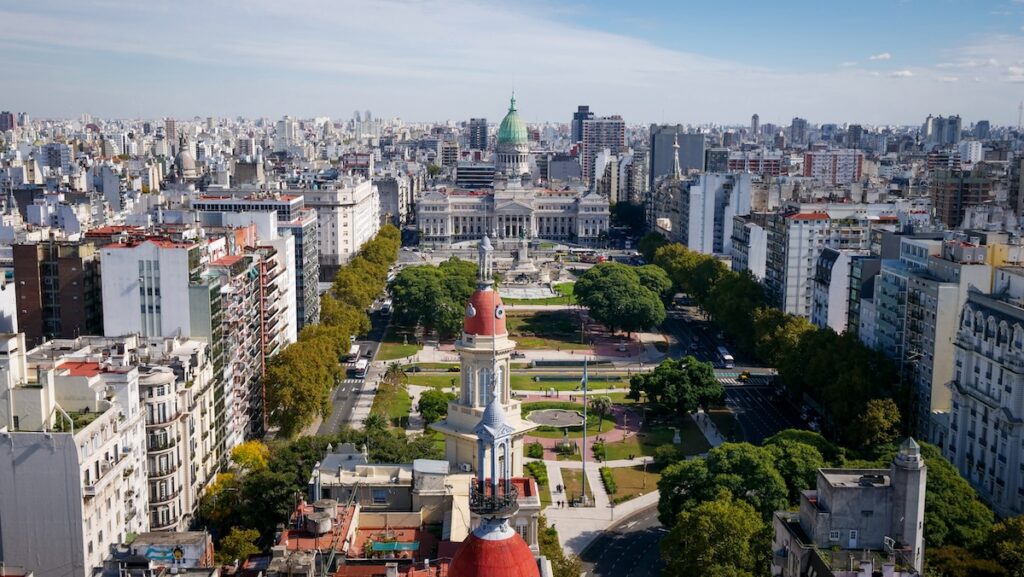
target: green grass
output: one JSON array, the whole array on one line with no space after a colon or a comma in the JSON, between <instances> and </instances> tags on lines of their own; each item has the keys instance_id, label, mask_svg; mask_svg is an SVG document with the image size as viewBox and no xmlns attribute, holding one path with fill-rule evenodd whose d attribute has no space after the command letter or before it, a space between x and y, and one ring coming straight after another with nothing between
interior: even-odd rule
<instances>
[{"instance_id":1,"label":"green grass","mask_svg":"<svg viewBox=\"0 0 1024 577\"><path fill-rule=\"evenodd\" d=\"M638 402L628 398L628 392L619 392L613 393L607 393L602 396L608 396L612 400L613 404L626 405L632 405ZM627 391L628 391L628 383L625 387Z\"/></svg>"},{"instance_id":2,"label":"green grass","mask_svg":"<svg viewBox=\"0 0 1024 577\"><path fill-rule=\"evenodd\" d=\"M420 373L409 373L407 380L408 384L435 388L449 391L452 385L450 381L455 380L455 387L459 388L459 373L424 374Z\"/></svg>"},{"instance_id":3,"label":"green grass","mask_svg":"<svg viewBox=\"0 0 1024 577\"><path fill-rule=\"evenodd\" d=\"M575 304L574 287L573 282L554 285L553 289L557 296L537 299L520 299L504 298L502 299L505 304L541 305L570 305Z\"/></svg>"},{"instance_id":4,"label":"green grass","mask_svg":"<svg viewBox=\"0 0 1024 577\"><path fill-rule=\"evenodd\" d=\"M664 445L671 444L673 439L673 430L668 427L658 427L651 429L646 429L639 433L621 441L605 444L606 460L618 460L644 456L653 456L657 447ZM681 443L679 447L683 454L688 456L703 453L709 450L710 446L696 424L689 418L680 420L680 426Z\"/></svg>"},{"instance_id":5,"label":"green grass","mask_svg":"<svg viewBox=\"0 0 1024 577\"><path fill-rule=\"evenodd\" d=\"M732 412L727 408L723 407L709 410L708 414L714 424L725 439L731 442L735 442L742 441L743 437L742 431L737 420Z\"/></svg>"},{"instance_id":6,"label":"green grass","mask_svg":"<svg viewBox=\"0 0 1024 577\"><path fill-rule=\"evenodd\" d=\"M513 374L509 377L512 390L519 390L542 391L552 388L559 391L572 391L581 384L579 380L555 381L534 381L531 375L525 374Z\"/></svg>"},{"instance_id":7,"label":"green grass","mask_svg":"<svg viewBox=\"0 0 1024 577\"><path fill-rule=\"evenodd\" d=\"M403 366L406 370L412 367L417 367L426 370L440 370L447 371L452 368L461 368L459 363L420 362L419 362Z\"/></svg>"},{"instance_id":8,"label":"green grass","mask_svg":"<svg viewBox=\"0 0 1024 577\"><path fill-rule=\"evenodd\" d=\"M602 433L613 429L615 425L614 420L609 414L601 419L603 424L599 427L599 421L596 415L588 414L587 423L588 438L592 439ZM563 429L544 426L541 427L527 434L536 437L545 438L562 439L565 435ZM583 434L582 427L568 427L568 439L577 439L582 438Z\"/></svg>"},{"instance_id":9,"label":"green grass","mask_svg":"<svg viewBox=\"0 0 1024 577\"><path fill-rule=\"evenodd\" d=\"M581 342L581 327L577 314L567 311L510 311L506 316L506 323L511 338L516 342L519 349L583 349L589 347Z\"/></svg>"},{"instance_id":10,"label":"green grass","mask_svg":"<svg viewBox=\"0 0 1024 577\"><path fill-rule=\"evenodd\" d=\"M550 505L552 501L550 489L546 471L546 467L543 461L535 461L526 464L524 468L527 475L534 478L537 482L542 509Z\"/></svg>"},{"instance_id":11,"label":"green grass","mask_svg":"<svg viewBox=\"0 0 1024 577\"><path fill-rule=\"evenodd\" d=\"M382 343L378 350L375 360L380 360L384 361L405 358L413 355L421 348L419 344L416 344L416 340L410 329L397 326L390 326ZM406 341L412 344L403 344L403 334Z\"/></svg>"},{"instance_id":12,"label":"green grass","mask_svg":"<svg viewBox=\"0 0 1024 577\"><path fill-rule=\"evenodd\" d=\"M583 475L581 470L575 469L569 469L563 468L561 471L564 484L564 490L567 500L571 500L579 497L582 493L582 484ZM591 503L593 503L593 493L588 481L586 489L586 493Z\"/></svg>"},{"instance_id":13,"label":"green grass","mask_svg":"<svg viewBox=\"0 0 1024 577\"><path fill-rule=\"evenodd\" d=\"M407 423L407 419L412 407L412 400L404 386L395 386L382 383L375 394L370 413L384 416L394 426L402 427Z\"/></svg>"},{"instance_id":14,"label":"green grass","mask_svg":"<svg viewBox=\"0 0 1024 577\"><path fill-rule=\"evenodd\" d=\"M610 469L617 488L616 494L609 496L614 504L618 504L652 491L657 490L657 484L660 479L661 475L650 470L648 465L648 471L644 472L643 467L623 467Z\"/></svg>"}]
</instances>

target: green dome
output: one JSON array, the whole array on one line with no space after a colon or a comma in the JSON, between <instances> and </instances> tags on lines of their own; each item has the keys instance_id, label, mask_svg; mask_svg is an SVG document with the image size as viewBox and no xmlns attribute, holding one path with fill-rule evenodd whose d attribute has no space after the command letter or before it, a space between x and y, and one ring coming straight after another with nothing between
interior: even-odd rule
<instances>
[{"instance_id":1,"label":"green dome","mask_svg":"<svg viewBox=\"0 0 1024 577\"><path fill-rule=\"evenodd\" d=\"M515 98L512 96L508 112L502 121L498 130L497 141L497 145L528 145L528 135L526 125L518 114L515 105Z\"/></svg>"}]
</instances>

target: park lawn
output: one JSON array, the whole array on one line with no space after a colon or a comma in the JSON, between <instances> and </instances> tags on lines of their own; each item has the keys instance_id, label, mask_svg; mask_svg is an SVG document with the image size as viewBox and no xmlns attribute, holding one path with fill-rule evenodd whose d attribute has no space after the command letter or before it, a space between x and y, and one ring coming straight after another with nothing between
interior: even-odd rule
<instances>
[{"instance_id":1,"label":"park lawn","mask_svg":"<svg viewBox=\"0 0 1024 577\"><path fill-rule=\"evenodd\" d=\"M569 311L509 311L506 316L506 324L509 332L510 338L516 342L519 349L585 349L589 346L582 343L580 322L575 314Z\"/></svg>"},{"instance_id":2,"label":"park lawn","mask_svg":"<svg viewBox=\"0 0 1024 577\"><path fill-rule=\"evenodd\" d=\"M617 504L656 490L661 475L650 471L645 472L642 466L636 467L620 467L611 469L616 486L616 493L609 496L614 504Z\"/></svg>"},{"instance_id":3,"label":"park lawn","mask_svg":"<svg viewBox=\"0 0 1024 577\"><path fill-rule=\"evenodd\" d=\"M597 435L614 429L615 422L611 415L606 415L600 420L604 423L599 433L599 421L594 414L588 414L588 423L587 430L589 439L594 439ZM562 429L543 426L528 433L529 436L559 439L563 438L564 434ZM577 439L582 438L583 434L582 427L572 427L568 429L568 438L573 439Z\"/></svg>"},{"instance_id":4,"label":"park lawn","mask_svg":"<svg viewBox=\"0 0 1024 577\"><path fill-rule=\"evenodd\" d=\"M635 401L627 396L628 392L617 392L613 393L605 393L601 396L607 396L611 399L613 404L624 405L632 405L637 404L638 401ZM628 383L625 388L628 391Z\"/></svg>"},{"instance_id":5,"label":"park lawn","mask_svg":"<svg viewBox=\"0 0 1024 577\"><path fill-rule=\"evenodd\" d=\"M447 371L453 368L460 369L460 363L425 362L418 362L402 367L407 370L411 367L418 367L419 369L430 370L440 370Z\"/></svg>"},{"instance_id":6,"label":"park lawn","mask_svg":"<svg viewBox=\"0 0 1024 577\"><path fill-rule=\"evenodd\" d=\"M725 439L731 442L739 442L743 440L743 434L738 422L731 410L725 407L711 409L708 413L709 416L716 427Z\"/></svg>"},{"instance_id":7,"label":"park lawn","mask_svg":"<svg viewBox=\"0 0 1024 577\"><path fill-rule=\"evenodd\" d=\"M503 298L503 303L513 305L517 304L530 305L571 305L576 303L573 290L574 284L570 282L554 285L553 289L557 296L535 299L523 299Z\"/></svg>"},{"instance_id":8,"label":"park lawn","mask_svg":"<svg viewBox=\"0 0 1024 577\"><path fill-rule=\"evenodd\" d=\"M403 427L403 423L407 423L408 416L412 407L412 400L405 387L390 385L382 383L375 394L370 413L384 416L394 426Z\"/></svg>"},{"instance_id":9,"label":"park lawn","mask_svg":"<svg viewBox=\"0 0 1024 577\"><path fill-rule=\"evenodd\" d=\"M430 387L447 391L451 390L451 380L455 379L455 387L459 388L459 373L424 374L422 373L409 373L407 377L408 384L420 386Z\"/></svg>"},{"instance_id":10,"label":"park lawn","mask_svg":"<svg viewBox=\"0 0 1024 577\"><path fill-rule=\"evenodd\" d=\"M382 342L379 348L375 360L384 361L406 358L416 354L419 350L421 346L414 344L406 344L387 342Z\"/></svg>"},{"instance_id":11,"label":"park lawn","mask_svg":"<svg viewBox=\"0 0 1024 577\"><path fill-rule=\"evenodd\" d=\"M564 484L564 492L568 500L572 500L580 496L583 489L582 485L583 475L582 470L563 468L561 471ZM590 503L593 503L593 493L589 483L587 483L586 492Z\"/></svg>"},{"instance_id":12,"label":"park lawn","mask_svg":"<svg viewBox=\"0 0 1024 577\"><path fill-rule=\"evenodd\" d=\"M633 435L619 442L605 444L606 460L617 460L643 456L653 456L657 448L664 445L672 445L674 431L668 427L658 427L651 429L646 429L637 435ZM682 453L687 456L700 454L708 451L710 446L696 423L689 418L680 420L680 427L681 443L679 447Z\"/></svg>"},{"instance_id":13,"label":"park lawn","mask_svg":"<svg viewBox=\"0 0 1024 577\"><path fill-rule=\"evenodd\" d=\"M549 389L554 389L560 391L572 391L581 385L579 380L555 381L534 381L532 376L527 374L512 374L510 377L510 385L513 390L522 390L541 391Z\"/></svg>"}]
</instances>

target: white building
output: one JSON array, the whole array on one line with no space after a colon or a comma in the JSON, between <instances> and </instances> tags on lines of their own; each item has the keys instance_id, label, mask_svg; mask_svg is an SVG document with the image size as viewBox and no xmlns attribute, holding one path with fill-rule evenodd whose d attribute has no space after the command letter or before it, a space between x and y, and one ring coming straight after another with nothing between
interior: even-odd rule
<instances>
[{"instance_id":1,"label":"white building","mask_svg":"<svg viewBox=\"0 0 1024 577\"><path fill-rule=\"evenodd\" d=\"M857 182L861 179L864 157L863 153L856 150L838 150L810 151L805 153L803 163L803 175L831 185L847 184Z\"/></svg>"},{"instance_id":2,"label":"white building","mask_svg":"<svg viewBox=\"0 0 1024 577\"><path fill-rule=\"evenodd\" d=\"M958 147L960 159L962 165L972 165L983 160L983 147L981 141L971 140L967 140L959 143Z\"/></svg>"},{"instance_id":3,"label":"white building","mask_svg":"<svg viewBox=\"0 0 1024 577\"><path fill-rule=\"evenodd\" d=\"M719 173L701 174L694 183L689 183L682 192L678 226L673 226L673 237L677 238L691 250L704 254L728 255L732 254L732 242L734 217L750 214L752 182L752 176L748 173L727 174Z\"/></svg>"},{"instance_id":4,"label":"white building","mask_svg":"<svg viewBox=\"0 0 1024 577\"><path fill-rule=\"evenodd\" d=\"M335 183L309 190L293 191L302 195L307 206L316 210L317 214L320 266L325 270L321 272L321 280L332 280L337 268L347 263L364 244L375 236L380 228L380 204L378 190L371 180L355 177L344 177Z\"/></svg>"},{"instance_id":5,"label":"white building","mask_svg":"<svg viewBox=\"0 0 1024 577\"><path fill-rule=\"evenodd\" d=\"M837 250L826 247L818 257L817 264L812 286L812 306L810 322L820 328L830 328L840 335L847 330L848 321L851 275L851 262L854 257L870 255L870 251L850 250Z\"/></svg>"},{"instance_id":6,"label":"white building","mask_svg":"<svg viewBox=\"0 0 1024 577\"><path fill-rule=\"evenodd\" d=\"M128 534L146 531L149 526L145 434L145 416L140 404L137 368L101 358L83 360L27 358L23 335L8 335L0 341L0 487L0 541L4 562L33 568L37 577L86 577L107 555L111 546L123 542Z\"/></svg>"}]
</instances>

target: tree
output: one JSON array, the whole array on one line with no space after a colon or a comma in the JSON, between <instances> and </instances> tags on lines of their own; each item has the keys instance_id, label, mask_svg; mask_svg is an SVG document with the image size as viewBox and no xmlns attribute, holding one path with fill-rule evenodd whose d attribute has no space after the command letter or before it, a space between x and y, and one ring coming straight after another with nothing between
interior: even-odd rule
<instances>
[{"instance_id":1,"label":"tree","mask_svg":"<svg viewBox=\"0 0 1024 577\"><path fill-rule=\"evenodd\" d=\"M373 302L381 290L381 286L376 283L374 275L366 276L365 265L358 267L350 265L339 269L334 279L331 292L334 298L343 303L362 311L367 309ZM359 261L358 256L353 262Z\"/></svg>"},{"instance_id":2,"label":"tree","mask_svg":"<svg viewBox=\"0 0 1024 577\"><path fill-rule=\"evenodd\" d=\"M431 388L424 391L420 396L418 404L418 409L426 425L442 420L447 416L448 402L455 399L455 395Z\"/></svg>"},{"instance_id":3,"label":"tree","mask_svg":"<svg viewBox=\"0 0 1024 577\"><path fill-rule=\"evenodd\" d=\"M859 439L859 445L867 447L874 447L889 444L895 441L898 435L898 426L900 422L900 411L895 402L890 398L872 399L868 402L864 411L857 419L858 426L856 432L855 438Z\"/></svg>"},{"instance_id":4,"label":"tree","mask_svg":"<svg viewBox=\"0 0 1024 577\"><path fill-rule=\"evenodd\" d=\"M234 473L219 473L202 494L199 507L201 517L221 529L220 533L238 522L238 512L241 494L241 483Z\"/></svg>"},{"instance_id":5,"label":"tree","mask_svg":"<svg viewBox=\"0 0 1024 577\"><path fill-rule=\"evenodd\" d=\"M245 561L248 557L259 553L260 549L256 544L260 536L259 530L251 529L247 529L239 527L233 527L227 535L220 541L217 553L217 559L220 564L233 564L236 560Z\"/></svg>"},{"instance_id":6,"label":"tree","mask_svg":"<svg viewBox=\"0 0 1024 577\"><path fill-rule=\"evenodd\" d=\"M295 485L294 479L286 473L267 470L248 474L242 482L241 519L244 526L258 530L266 542L273 535L276 525L287 520L296 499L301 493Z\"/></svg>"},{"instance_id":7,"label":"tree","mask_svg":"<svg viewBox=\"0 0 1024 577\"><path fill-rule=\"evenodd\" d=\"M708 311L727 334L745 351L753 352L755 331L751 330L753 319L753 311L763 306L765 300L762 286L748 270L741 273L728 272L719 279L714 290L701 305Z\"/></svg>"},{"instance_id":8,"label":"tree","mask_svg":"<svg viewBox=\"0 0 1024 577\"><path fill-rule=\"evenodd\" d=\"M994 560L977 558L970 551L958 546L947 545L947 546L929 549L926 556L926 574L930 577L1008 577L1015 574L1010 573Z\"/></svg>"},{"instance_id":9,"label":"tree","mask_svg":"<svg viewBox=\"0 0 1024 577\"><path fill-rule=\"evenodd\" d=\"M382 378L382 382L396 386L404 386L408 381L408 376L406 372L398 362L391 362L388 366Z\"/></svg>"},{"instance_id":10,"label":"tree","mask_svg":"<svg viewBox=\"0 0 1024 577\"><path fill-rule=\"evenodd\" d=\"M599 433L603 431L603 421L605 416L611 411L613 403L610 397L605 395L601 395L593 398L589 401L589 409L598 415L599 419Z\"/></svg>"},{"instance_id":11,"label":"tree","mask_svg":"<svg viewBox=\"0 0 1024 577\"><path fill-rule=\"evenodd\" d=\"M249 440L233 448L231 452L231 460L244 471L249 472L263 470L267 468L267 460L269 456L269 448L263 443L257 440Z\"/></svg>"},{"instance_id":12,"label":"tree","mask_svg":"<svg viewBox=\"0 0 1024 577\"><path fill-rule=\"evenodd\" d=\"M610 207L610 215L613 225L629 227L631 234L639 234L644 227L645 221L645 210L643 205L623 201L614 203Z\"/></svg>"},{"instance_id":13,"label":"tree","mask_svg":"<svg viewBox=\"0 0 1024 577\"><path fill-rule=\"evenodd\" d=\"M668 411L685 414L694 412L699 408L705 409L723 403L726 391L714 374L714 370L711 364L702 362L691 356L679 360L667 359L660 364L652 372L635 374L630 381L629 397L638 401L642 393L648 400Z\"/></svg>"},{"instance_id":14,"label":"tree","mask_svg":"<svg viewBox=\"0 0 1024 577\"><path fill-rule=\"evenodd\" d=\"M405 324L412 325L420 324L428 331L437 330L443 338L458 334L462 327L466 302L475 290L477 270L473 263L453 258L436 267L427 265L404 268L397 274L390 287L397 318Z\"/></svg>"},{"instance_id":15,"label":"tree","mask_svg":"<svg viewBox=\"0 0 1024 577\"><path fill-rule=\"evenodd\" d=\"M637 248L647 263L653 263L655 258L656 251L663 246L668 245L668 240L660 232L650 232L643 237L639 242Z\"/></svg>"},{"instance_id":16,"label":"tree","mask_svg":"<svg viewBox=\"0 0 1024 577\"><path fill-rule=\"evenodd\" d=\"M338 328L347 340L348 336L356 336L368 333L371 327L369 318L364 309L357 308L334 298L328 293L321 297L320 323L331 327Z\"/></svg>"},{"instance_id":17,"label":"tree","mask_svg":"<svg viewBox=\"0 0 1024 577\"><path fill-rule=\"evenodd\" d=\"M813 445L787 440L783 440L764 447L773 455L775 466L786 484L789 503L798 503L801 491L815 488L818 469L825 467L826 463L820 451Z\"/></svg>"},{"instance_id":18,"label":"tree","mask_svg":"<svg viewBox=\"0 0 1024 577\"><path fill-rule=\"evenodd\" d=\"M778 366L786 353L796 348L805 332L816 330L806 318L788 314L772 307L763 307L755 310L753 314L753 332L755 339L755 352L758 358L770 366Z\"/></svg>"},{"instance_id":19,"label":"tree","mask_svg":"<svg viewBox=\"0 0 1024 577\"><path fill-rule=\"evenodd\" d=\"M383 416L376 413L371 413L365 418L363 423L366 430L370 432L385 430L388 428L388 420Z\"/></svg>"},{"instance_id":20,"label":"tree","mask_svg":"<svg viewBox=\"0 0 1024 577\"><path fill-rule=\"evenodd\" d=\"M827 463L833 466L838 466L842 464L844 457L844 449L836 445L817 432L799 429L785 429L765 439L763 445L767 447L781 444L785 442L791 442L809 445L815 447Z\"/></svg>"},{"instance_id":21,"label":"tree","mask_svg":"<svg viewBox=\"0 0 1024 577\"><path fill-rule=\"evenodd\" d=\"M633 268L619 263L610 262L598 264L581 275L574 286L574 293L579 303L587 307L593 318L613 331L619 329L631 332L659 325L664 321L665 315L664 305L657 294L642 285L639 276Z\"/></svg>"},{"instance_id":22,"label":"tree","mask_svg":"<svg viewBox=\"0 0 1024 577\"><path fill-rule=\"evenodd\" d=\"M665 303L670 302L673 295L672 290L672 282L665 271L656 265L646 265L633 268L640 281L640 284L655 294Z\"/></svg>"},{"instance_id":23,"label":"tree","mask_svg":"<svg viewBox=\"0 0 1024 577\"><path fill-rule=\"evenodd\" d=\"M331 410L330 392L338 375L339 366L330 344L321 339L292 344L268 360L265 373L266 405L270 422L279 427L283 435L291 436L310 423L318 415L326 415Z\"/></svg>"},{"instance_id":24,"label":"tree","mask_svg":"<svg viewBox=\"0 0 1024 577\"><path fill-rule=\"evenodd\" d=\"M1006 568L1010 577L1024 577L1024 517L1014 517L1002 521L993 526L988 538L985 549L986 556L998 562L1002 567Z\"/></svg>"},{"instance_id":25,"label":"tree","mask_svg":"<svg viewBox=\"0 0 1024 577\"><path fill-rule=\"evenodd\" d=\"M681 512L660 545L663 559L666 563L665 576L688 577L695 575L749 575L763 572L768 568L762 547L770 548L768 541L768 528L750 505L735 499L727 491L719 494L715 499L700 504L691 511Z\"/></svg>"}]
</instances>

